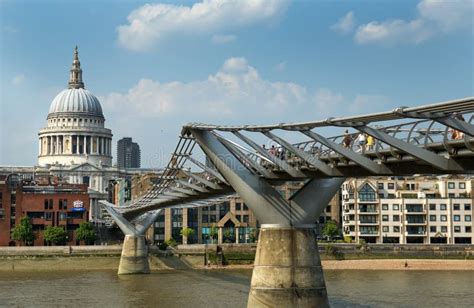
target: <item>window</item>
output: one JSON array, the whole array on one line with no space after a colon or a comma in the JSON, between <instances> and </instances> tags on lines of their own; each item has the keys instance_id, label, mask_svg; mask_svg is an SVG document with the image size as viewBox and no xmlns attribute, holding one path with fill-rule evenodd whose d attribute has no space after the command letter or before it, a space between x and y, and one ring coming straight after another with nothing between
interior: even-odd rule
<instances>
[{"instance_id":1,"label":"window","mask_svg":"<svg viewBox=\"0 0 474 308\"><path fill-rule=\"evenodd\" d=\"M249 210L246 204L244 202L243 207L244 212L245 211L248 211Z\"/></svg>"},{"instance_id":2,"label":"window","mask_svg":"<svg viewBox=\"0 0 474 308\"><path fill-rule=\"evenodd\" d=\"M388 204L382 204L382 210L388 210Z\"/></svg>"},{"instance_id":3,"label":"window","mask_svg":"<svg viewBox=\"0 0 474 308\"><path fill-rule=\"evenodd\" d=\"M456 233L460 233L461 231L461 227L459 226L454 226L454 232Z\"/></svg>"},{"instance_id":4,"label":"window","mask_svg":"<svg viewBox=\"0 0 474 308\"><path fill-rule=\"evenodd\" d=\"M382 231L385 232L389 232L389 227L387 226L383 226Z\"/></svg>"},{"instance_id":5,"label":"window","mask_svg":"<svg viewBox=\"0 0 474 308\"><path fill-rule=\"evenodd\" d=\"M206 213L206 215L202 215L202 223L208 223L209 221L209 217Z\"/></svg>"},{"instance_id":6,"label":"window","mask_svg":"<svg viewBox=\"0 0 474 308\"><path fill-rule=\"evenodd\" d=\"M400 221L400 216L398 215L393 215L393 221L396 222Z\"/></svg>"},{"instance_id":7,"label":"window","mask_svg":"<svg viewBox=\"0 0 474 308\"><path fill-rule=\"evenodd\" d=\"M48 199L45 199L44 202L44 209L47 210L49 205Z\"/></svg>"},{"instance_id":8,"label":"window","mask_svg":"<svg viewBox=\"0 0 474 308\"><path fill-rule=\"evenodd\" d=\"M446 209L446 204L440 204L440 210L441 210L445 211Z\"/></svg>"},{"instance_id":9,"label":"window","mask_svg":"<svg viewBox=\"0 0 474 308\"><path fill-rule=\"evenodd\" d=\"M389 221L389 216L387 215L382 215L382 221Z\"/></svg>"},{"instance_id":10,"label":"window","mask_svg":"<svg viewBox=\"0 0 474 308\"><path fill-rule=\"evenodd\" d=\"M394 183L388 183L388 189L394 189Z\"/></svg>"},{"instance_id":11,"label":"window","mask_svg":"<svg viewBox=\"0 0 474 308\"><path fill-rule=\"evenodd\" d=\"M398 226L394 226L393 228L393 232L400 232L400 227Z\"/></svg>"},{"instance_id":12,"label":"window","mask_svg":"<svg viewBox=\"0 0 474 308\"><path fill-rule=\"evenodd\" d=\"M455 198L455 194L453 193L449 193L448 196L450 198Z\"/></svg>"},{"instance_id":13,"label":"window","mask_svg":"<svg viewBox=\"0 0 474 308\"><path fill-rule=\"evenodd\" d=\"M466 188L466 184L464 182L460 182L459 184L459 188L461 189L465 189Z\"/></svg>"},{"instance_id":14,"label":"window","mask_svg":"<svg viewBox=\"0 0 474 308\"><path fill-rule=\"evenodd\" d=\"M384 183L378 183L378 189L384 189Z\"/></svg>"},{"instance_id":15,"label":"window","mask_svg":"<svg viewBox=\"0 0 474 308\"><path fill-rule=\"evenodd\" d=\"M434 221L432 222L436 221L436 215L430 215L429 217L430 221Z\"/></svg>"},{"instance_id":16,"label":"window","mask_svg":"<svg viewBox=\"0 0 474 308\"><path fill-rule=\"evenodd\" d=\"M436 210L436 204L429 204L429 209L432 211Z\"/></svg>"},{"instance_id":17,"label":"window","mask_svg":"<svg viewBox=\"0 0 474 308\"><path fill-rule=\"evenodd\" d=\"M395 199L395 194L391 193L388 194L388 199Z\"/></svg>"},{"instance_id":18,"label":"window","mask_svg":"<svg viewBox=\"0 0 474 308\"><path fill-rule=\"evenodd\" d=\"M52 212L45 212L45 219L48 220L52 220Z\"/></svg>"},{"instance_id":19,"label":"window","mask_svg":"<svg viewBox=\"0 0 474 308\"><path fill-rule=\"evenodd\" d=\"M448 189L454 189L455 187L455 183L453 182L448 182Z\"/></svg>"},{"instance_id":20,"label":"window","mask_svg":"<svg viewBox=\"0 0 474 308\"><path fill-rule=\"evenodd\" d=\"M460 204L453 204L453 210L458 211L460 210Z\"/></svg>"},{"instance_id":21,"label":"window","mask_svg":"<svg viewBox=\"0 0 474 308\"><path fill-rule=\"evenodd\" d=\"M440 221L447 221L447 216L445 215L440 215Z\"/></svg>"},{"instance_id":22,"label":"window","mask_svg":"<svg viewBox=\"0 0 474 308\"><path fill-rule=\"evenodd\" d=\"M59 220L66 220L67 218L67 213L65 212L60 212L59 215Z\"/></svg>"},{"instance_id":23,"label":"window","mask_svg":"<svg viewBox=\"0 0 474 308\"><path fill-rule=\"evenodd\" d=\"M241 209L241 203L239 202L237 202L235 208L236 206L236 211L240 211Z\"/></svg>"},{"instance_id":24,"label":"window","mask_svg":"<svg viewBox=\"0 0 474 308\"><path fill-rule=\"evenodd\" d=\"M446 233L447 231L447 226L441 226L441 232Z\"/></svg>"},{"instance_id":25,"label":"window","mask_svg":"<svg viewBox=\"0 0 474 308\"><path fill-rule=\"evenodd\" d=\"M470 211L471 209L471 205L469 204L464 204L464 210L466 211Z\"/></svg>"},{"instance_id":26,"label":"window","mask_svg":"<svg viewBox=\"0 0 474 308\"><path fill-rule=\"evenodd\" d=\"M248 223L249 221L249 215L243 215L243 221L244 223Z\"/></svg>"},{"instance_id":27,"label":"window","mask_svg":"<svg viewBox=\"0 0 474 308\"><path fill-rule=\"evenodd\" d=\"M360 201L374 201L376 200L376 196L375 192L369 184L365 184L359 191L359 197Z\"/></svg>"},{"instance_id":28,"label":"window","mask_svg":"<svg viewBox=\"0 0 474 308\"><path fill-rule=\"evenodd\" d=\"M15 205L16 203L16 194L12 193L10 197L10 203L11 205Z\"/></svg>"},{"instance_id":29,"label":"window","mask_svg":"<svg viewBox=\"0 0 474 308\"><path fill-rule=\"evenodd\" d=\"M399 205L397 204L393 204L392 207L394 211L398 211L399 209Z\"/></svg>"},{"instance_id":30,"label":"window","mask_svg":"<svg viewBox=\"0 0 474 308\"><path fill-rule=\"evenodd\" d=\"M385 198L385 194L383 193L379 193L378 195L379 199L384 199Z\"/></svg>"},{"instance_id":31,"label":"window","mask_svg":"<svg viewBox=\"0 0 474 308\"><path fill-rule=\"evenodd\" d=\"M465 220L466 222L470 222L471 220L471 215L465 215Z\"/></svg>"},{"instance_id":32,"label":"window","mask_svg":"<svg viewBox=\"0 0 474 308\"><path fill-rule=\"evenodd\" d=\"M437 231L435 230L437 230L436 226L430 226L430 232L432 233L436 233Z\"/></svg>"},{"instance_id":33,"label":"window","mask_svg":"<svg viewBox=\"0 0 474 308\"><path fill-rule=\"evenodd\" d=\"M460 221L460 215L454 215L453 218L454 221Z\"/></svg>"},{"instance_id":34,"label":"window","mask_svg":"<svg viewBox=\"0 0 474 308\"><path fill-rule=\"evenodd\" d=\"M465 233L471 233L472 231L472 227L470 226L466 226L465 229Z\"/></svg>"}]
</instances>

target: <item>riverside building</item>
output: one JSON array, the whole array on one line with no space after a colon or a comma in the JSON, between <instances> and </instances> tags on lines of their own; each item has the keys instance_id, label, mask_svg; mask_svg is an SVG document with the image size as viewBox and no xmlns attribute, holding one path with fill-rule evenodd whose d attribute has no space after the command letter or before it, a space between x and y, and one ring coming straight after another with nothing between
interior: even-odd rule
<instances>
[{"instance_id":1,"label":"riverside building","mask_svg":"<svg viewBox=\"0 0 474 308\"><path fill-rule=\"evenodd\" d=\"M343 183L342 190L342 199L343 235L357 242L363 240L368 243L393 243L408 244L412 243L427 244L473 244L474 234L472 229L473 205L473 186L474 180L470 177L459 176L421 177L405 178L385 178L351 179Z\"/></svg>"},{"instance_id":2,"label":"riverside building","mask_svg":"<svg viewBox=\"0 0 474 308\"><path fill-rule=\"evenodd\" d=\"M17 174L12 174L8 176L0 176L0 246L14 246L20 244L11 238L11 233L14 227L19 225L22 217L29 217L35 236L34 245L46 245L42 234L47 226L56 226L64 228L68 235L67 245L74 245L78 244L76 237L76 230L81 222L87 222L90 210L88 189L86 184L50 183L49 179L37 182L33 181L22 180Z\"/></svg>"}]
</instances>

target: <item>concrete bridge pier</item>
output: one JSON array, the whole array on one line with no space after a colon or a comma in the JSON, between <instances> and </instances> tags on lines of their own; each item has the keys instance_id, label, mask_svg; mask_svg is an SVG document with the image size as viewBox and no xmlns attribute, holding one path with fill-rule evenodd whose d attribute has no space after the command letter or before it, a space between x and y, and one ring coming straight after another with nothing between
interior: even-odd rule
<instances>
[{"instance_id":1,"label":"concrete bridge pier","mask_svg":"<svg viewBox=\"0 0 474 308\"><path fill-rule=\"evenodd\" d=\"M261 227L248 302L248 307L329 307L328 298L314 231L316 220L345 180L344 178L335 178L313 179L308 182L287 200L265 179L250 172L247 166L237 159L239 150L228 143L224 145L218 137L209 132L201 130L192 130L193 135L209 159L254 213L261 223ZM301 171L295 169L284 162L274 157L267 158L284 167L288 173L298 175ZM266 155L257 145L253 145L253 149L261 151L261 155ZM243 140L251 144L243 135L237 135Z\"/></svg>"},{"instance_id":2,"label":"concrete bridge pier","mask_svg":"<svg viewBox=\"0 0 474 308\"><path fill-rule=\"evenodd\" d=\"M129 222L122 214L115 210L115 206L105 201L101 201L101 205L105 208L125 235L118 272L119 275L124 274L146 274L150 273L148 254L148 248L145 239L145 232L156 219L162 209L144 214Z\"/></svg>"},{"instance_id":3,"label":"concrete bridge pier","mask_svg":"<svg viewBox=\"0 0 474 308\"><path fill-rule=\"evenodd\" d=\"M284 226L280 225L264 224L261 228L252 277L248 303L248 307L329 307L328 298L314 231L315 225Z\"/></svg>"},{"instance_id":4,"label":"concrete bridge pier","mask_svg":"<svg viewBox=\"0 0 474 308\"><path fill-rule=\"evenodd\" d=\"M148 248L146 244L144 235L125 235L119 267L118 274L147 274L150 272L148 258Z\"/></svg>"}]
</instances>

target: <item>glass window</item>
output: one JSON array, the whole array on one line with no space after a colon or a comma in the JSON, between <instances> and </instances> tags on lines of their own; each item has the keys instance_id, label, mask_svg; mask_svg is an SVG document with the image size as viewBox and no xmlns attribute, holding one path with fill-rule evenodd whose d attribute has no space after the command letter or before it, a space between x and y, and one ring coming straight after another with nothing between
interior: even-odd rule
<instances>
[{"instance_id":1,"label":"glass window","mask_svg":"<svg viewBox=\"0 0 474 308\"><path fill-rule=\"evenodd\" d=\"M398 215L393 215L393 221L396 222L400 221L400 216Z\"/></svg>"},{"instance_id":2,"label":"glass window","mask_svg":"<svg viewBox=\"0 0 474 308\"><path fill-rule=\"evenodd\" d=\"M388 183L388 189L394 189L394 183Z\"/></svg>"},{"instance_id":3,"label":"glass window","mask_svg":"<svg viewBox=\"0 0 474 308\"><path fill-rule=\"evenodd\" d=\"M208 223L209 221L209 217L206 213L205 215L202 215L202 223Z\"/></svg>"},{"instance_id":4,"label":"glass window","mask_svg":"<svg viewBox=\"0 0 474 308\"><path fill-rule=\"evenodd\" d=\"M455 198L455 194L453 193L449 193L448 196L450 198Z\"/></svg>"},{"instance_id":5,"label":"glass window","mask_svg":"<svg viewBox=\"0 0 474 308\"><path fill-rule=\"evenodd\" d=\"M445 215L440 215L440 221L447 221L447 216Z\"/></svg>"},{"instance_id":6,"label":"glass window","mask_svg":"<svg viewBox=\"0 0 474 308\"><path fill-rule=\"evenodd\" d=\"M453 210L459 211L460 209L460 204L453 204Z\"/></svg>"},{"instance_id":7,"label":"glass window","mask_svg":"<svg viewBox=\"0 0 474 308\"><path fill-rule=\"evenodd\" d=\"M470 211L471 209L471 205L469 204L464 204L464 210L466 211Z\"/></svg>"},{"instance_id":8,"label":"glass window","mask_svg":"<svg viewBox=\"0 0 474 308\"><path fill-rule=\"evenodd\" d=\"M382 215L382 221L389 221L389 216L387 215Z\"/></svg>"},{"instance_id":9,"label":"glass window","mask_svg":"<svg viewBox=\"0 0 474 308\"><path fill-rule=\"evenodd\" d=\"M379 181L378 185L378 189L384 189L384 183L380 183Z\"/></svg>"},{"instance_id":10,"label":"glass window","mask_svg":"<svg viewBox=\"0 0 474 308\"><path fill-rule=\"evenodd\" d=\"M454 232L456 233L460 233L461 231L461 227L459 226L454 226Z\"/></svg>"},{"instance_id":11,"label":"glass window","mask_svg":"<svg viewBox=\"0 0 474 308\"><path fill-rule=\"evenodd\" d=\"M460 215L454 215L453 218L454 221L460 221Z\"/></svg>"},{"instance_id":12,"label":"glass window","mask_svg":"<svg viewBox=\"0 0 474 308\"><path fill-rule=\"evenodd\" d=\"M472 227L470 226L466 226L465 229L465 233L471 233L472 231Z\"/></svg>"},{"instance_id":13,"label":"glass window","mask_svg":"<svg viewBox=\"0 0 474 308\"><path fill-rule=\"evenodd\" d=\"M446 233L447 231L447 226L441 226L441 232Z\"/></svg>"},{"instance_id":14,"label":"glass window","mask_svg":"<svg viewBox=\"0 0 474 308\"><path fill-rule=\"evenodd\" d=\"M397 204L393 204L393 206L392 206L394 211L398 211L399 209L399 205Z\"/></svg>"},{"instance_id":15,"label":"glass window","mask_svg":"<svg viewBox=\"0 0 474 308\"><path fill-rule=\"evenodd\" d=\"M459 188L461 189L465 189L466 188L466 184L464 182L460 182L459 184Z\"/></svg>"},{"instance_id":16,"label":"glass window","mask_svg":"<svg viewBox=\"0 0 474 308\"><path fill-rule=\"evenodd\" d=\"M436 210L436 204L429 204L429 209L433 211Z\"/></svg>"},{"instance_id":17,"label":"glass window","mask_svg":"<svg viewBox=\"0 0 474 308\"><path fill-rule=\"evenodd\" d=\"M379 193L378 195L379 199L384 199L385 197L384 193Z\"/></svg>"},{"instance_id":18,"label":"glass window","mask_svg":"<svg viewBox=\"0 0 474 308\"><path fill-rule=\"evenodd\" d=\"M455 183L453 182L448 182L448 189L454 189L455 187Z\"/></svg>"},{"instance_id":19,"label":"glass window","mask_svg":"<svg viewBox=\"0 0 474 308\"><path fill-rule=\"evenodd\" d=\"M429 215L430 221L436 221L436 215L430 215L430 217Z\"/></svg>"},{"instance_id":20,"label":"glass window","mask_svg":"<svg viewBox=\"0 0 474 308\"><path fill-rule=\"evenodd\" d=\"M471 220L471 215L465 215L465 221L470 222Z\"/></svg>"},{"instance_id":21,"label":"glass window","mask_svg":"<svg viewBox=\"0 0 474 308\"><path fill-rule=\"evenodd\" d=\"M440 204L440 210L444 210L445 212L446 208L446 204Z\"/></svg>"},{"instance_id":22,"label":"glass window","mask_svg":"<svg viewBox=\"0 0 474 308\"><path fill-rule=\"evenodd\" d=\"M400 227L398 226L393 226L393 232L400 232Z\"/></svg>"},{"instance_id":23,"label":"glass window","mask_svg":"<svg viewBox=\"0 0 474 308\"><path fill-rule=\"evenodd\" d=\"M239 202L237 202L235 207L236 209L236 211L240 211L241 209L241 203Z\"/></svg>"},{"instance_id":24,"label":"glass window","mask_svg":"<svg viewBox=\"0 0 474 308\"><path fill-rule=\"evenodd\" d=\"M48 220L52 220L52 212L45 212L45 219Z\"/></svg>"},{"instance_id":25,"label":"glass window","mask_svg":"<svg viewBox=\"0 0 474 308\"><path fill-rule=\"evenodd\" d=\"M436 226L430 226L430 232L432 233L436 233L437 232L436 229L437 229Z\"/></svg>"},{"instance_id":26,"label":"glass window","mask_svg":"<svg viewBox=\"0 0 474 308\"><path fill-rule=\"evenodd\" d=\"M391 193L388 194L388 199L394 199L395 198L395 194Z\"/></svg>"},{"instance_id":27,"label":"glass window","mask_svg":"<svg viewBox=\"0 0 474 308\"><path fill-rule=\"evenodd\" d=\"M375 201L376 199L376 195L374 190L369 184L365 184L359 191L359 199L362 201Z\"/></svg>"},{"instance_id":28,"label":"glass window","mask_svg":"<svg viewBox=\"0 0 474 308\"><path fill-rule=\"evenodd\" d=\"M382 231L385 232L389 232L389 227L387 226L383 226Z\"/></svg>"},{"instance_id":29,"label":"glass window","mask_svg":"<svg viewBox=\"0 0 474 308\"><path fill-rule=\"evenodd\" d=\"M388 210L388 204L382 204L382 210Z\"/></svg>"}]
</instances>

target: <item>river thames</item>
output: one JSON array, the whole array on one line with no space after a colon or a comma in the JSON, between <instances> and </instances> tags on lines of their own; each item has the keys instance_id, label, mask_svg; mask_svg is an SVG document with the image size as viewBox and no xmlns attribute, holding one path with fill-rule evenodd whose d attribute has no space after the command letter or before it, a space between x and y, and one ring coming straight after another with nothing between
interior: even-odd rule
<instances>
[{"instance_id":1,"label":"river thames","mask_svg":"<svg viewBox=\"0 0 474 308\"><path fill-rule=\"evenodd\" d=\"M129 276L118 276L115 271L61 271L39 272L0 272L0 306L31 307L56 307L60 306L77 307L93 306L100 307L245 307L249 288L251 274L251 270L175 270L155 272L149 275ZM325 274L331 307L471 307L474 302L474 276L472 271L393 271L327 270Z\"/></svg>"}]
</instances>

